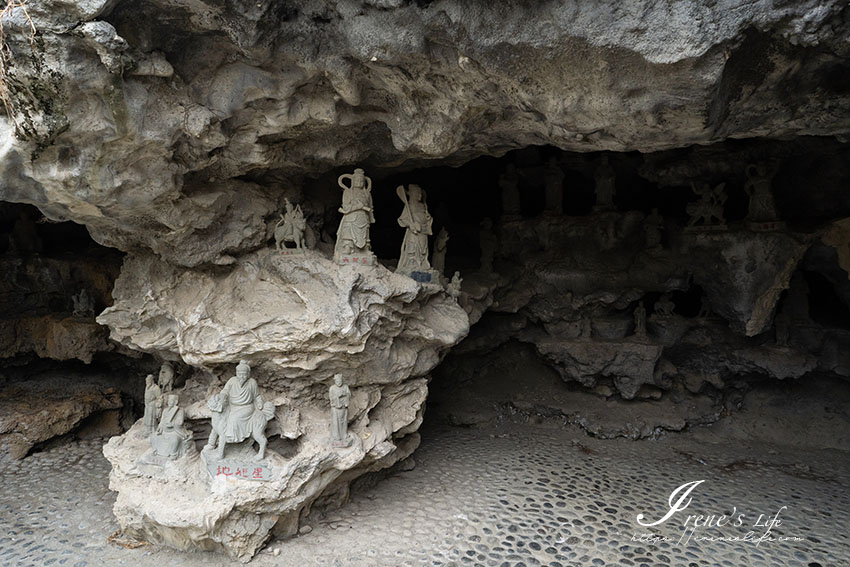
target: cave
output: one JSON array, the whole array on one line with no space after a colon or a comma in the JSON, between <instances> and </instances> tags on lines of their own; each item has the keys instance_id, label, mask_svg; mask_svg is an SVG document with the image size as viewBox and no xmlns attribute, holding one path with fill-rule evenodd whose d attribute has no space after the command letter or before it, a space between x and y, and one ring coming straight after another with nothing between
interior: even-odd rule
<instances>
[{"instance_id":1,"label":"cave","mask_svg":"<svg viewBox=\"0 0 850 567\"><path fill-rule=\"evenodd\" d=\"M251 562L258 565L842 565L850 562L850 544L841 528L850 522L850 89L850 8L838 1L725 5L709 1L553 4L386 0L229 2L10 0L0 12L0 319L0 565Z\"/></svg>"}]
</instances>

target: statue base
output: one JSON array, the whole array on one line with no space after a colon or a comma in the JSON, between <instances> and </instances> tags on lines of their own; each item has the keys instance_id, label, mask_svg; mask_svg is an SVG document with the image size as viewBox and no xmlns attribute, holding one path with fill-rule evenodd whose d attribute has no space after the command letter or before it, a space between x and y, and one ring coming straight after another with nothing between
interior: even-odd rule
<instances>
[{"instance_id":1,"label":"statue base","mask_svg":"<svg viewBox=\"0 0 850 567\"><path fill-rule=\"evenodd\" d=\"M366 265L371 266L376 264L376 257L370 252L365 252L361 254L341 255L335 257L336 262L341 265Z\"/></svg>"},{"instance_id":2,"label":"statue base","mask_svg":"<svg viewBox=\"0 0 850 567\"><path fill-rule=\"evenodd\" d=\"M153 452L149 452L144 455L137 460L137 465L148 466L162 467L172 459L167 458L169 457L154 454Z\"/></svg>"},{"instance_id":3,"label":"statue base","mask_svg":"<svg viewBox=\"0 0 850 567\"><path fill-rule=\"evenodd\" d=\"M245 455L245 451L238 451L239 454L227 456L228 448L232 449L243 448L238 444L230 444L225 450L225 458L218 459L217 448L205 447L201 453L201 458L209 475L213 479L220 478L254 481L267 481L272 479L272 473L268 459L259 460L251 459L249 455ZM248 447L252 453L254 448Z\"/></svg>"},{"instance_id":4,"label":"statue base","mask_svg":"<svg viewBox=\"0 0 850 567\"><path fill-rule=\"evenodd\" d=\"M784 230L786 227L786 223L782 221L749 221L749 229L755 232L771 232Z\"/></svg>"},{"instance_id":5,"label":"statue base","mask_svg":"<svg viewBox=\"0 0 850 567\"><path fill-rule=\"evenodd\" d=\"M684 232L716 232L727 231L729 227L725 224L719 224L717 225L703 225L687 226L684 228Z\"/></svg>"},{"instance_id":6,"label":"statue base","mask_svg":"<svg viewBox=\"0 0 850 567\"><path fill-rule=\"evenodd\" d=\"M278 251L281 256L302 256L306 253L304 248L283 248Z\"/></svg>"},{"instance_id":7,"label":"statue base","mask_svg":"<svg viewBox=\"0 0 850 567\"><path fill-rule=\"evenodd\" d=\"M345 440L331 440L329 445L333 448L348 448L352 446L355 440L353 434L349 431L347 435Z\"/></svg>"}]
</instances>

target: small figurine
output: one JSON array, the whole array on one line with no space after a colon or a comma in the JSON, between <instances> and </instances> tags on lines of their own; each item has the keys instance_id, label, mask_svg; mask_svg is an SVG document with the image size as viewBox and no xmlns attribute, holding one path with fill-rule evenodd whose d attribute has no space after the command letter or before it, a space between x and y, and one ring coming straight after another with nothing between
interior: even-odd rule
<instances>
[{"instance_id":1,"label":"small figurine","mask_svg":"<svg viewBox=\"0 0 850 567\"><path fill-rule=\"evenodd\" d=\"M495 235L492 230L492 222L490 218L485 218L481 223L481 228L479 232L479 245L481 253L480 262L480 268L483 273L490 274L494 272L493 264L497 243Z\"/></svg>"},{"instance_id":2,"label":"small figurine","mask_svg":"<svg viewBox=\"0 0 850 567\"><path fill-rule=\"evenodd\" d=\"M664 222L662 217L659 213L657 208L653 208L650 215L646 217L643 228L644 230L646 247L651 250L656 249L660 249L662 246L662 230L664 226Z\"/></svg>"},{"instance_id":3,"label":"small figurine","mask_svg":"<svg viewBox=\"0 0 850 567\"><path fill-rule=\"evenodd\" d=\"M447 293L452 297L456 299L460 297L461 291L462 279L459 271L455 271L453 276L446 289Z\"/></svg>"},{"instance_id":4,"label":"small figurine","mask_svg":"<svg viewBox=\"0 0 850 567\"><path fill-rule=\"evenodd\" d=\"M634 312L634 321L635 329L634 334L638 337L646 337L646 310L642 301L640 301Z\"/></svg>"},{"instance_id":5,"label":"small figurine","mask_svg":"<svg viewBox=\"0 0 850 567\"><path fill-rule=\"evenodd\" d=\"M264 432L267 422L273 418L275 409L272 402L263 402L256 379L250 378L250 365L243 359L237 366L236 375L230 378L221 392L212 396L207 404L212 413L212 429L206 449L214 449L218 440L218 458L222 460L227 443L239 443L250 437L259 444L259 448L256 458L260 460L264 459L267 442Z\"/></svg>"},{"instance_id":6,"label":"small figurine","mask_svg":"<svg viewBox=\"0 0 850 567\"><path fill-rule=\"evenodd\" d=\"M723 226L725 224L723 207L727 199L724 182L719 184L712 188L706 183L697 184L691 183L693 191L699 198L698 201L690 203L686 206L686 210L690 217L687 226L692 227L699 223L706 225L712 225L712 219L716 219L718 225Z\"/></svg>"},{"instance_id":7,"label":"small figurine","mask_svg":"<svg viewBox=\"0 0 850 567\"><path fill-rule=\"evenodd\" d=\"M72 296L73 308L73 315L77 317L89 317L93 315L95 307L93 302L85 288L83 287L77 295Z\"/></svg>"},{"instance_id":8,"label":"small figurine","mask_svg":"<svg viewBox=\"0 0 850 567\"><path fill-rule=\"evenodd\" d=\"M674 315L675 304L672 300L669 294L666 293L656 301L654 307L654 314L661 317L668 317Z\"/></svg>"},{"instance_id":9,"label":"small figurine","mask_svg":"<svg viewBox=\"0 0 850 567\"><path fill-rule=\"evenodd\" d=\"M281 220L276 224L274 232L275 242L275 247L279 251L285 248L285 242L294 242L296 251L303 251L306 247L304 237L306 226L306 221L302 211L300 205L294 207L287 197L285 200L286 213L280 215Z\"/></svg>"},{"instance_id":10,"label":"small figurine","mask_svg":"<svg viewBox=\"0 0 850 567\"><path fill-rule=\"evenodd\" d=\"M608 155L603 155L600 159L600 163L595 172L594 179L595 177L596 204L593 210L612 210L614 207L614 198L616 189L615 185L616 181L616 172L609 162Z\"/></svg>"},{"instance_id":11,"label":"small figurine","mask_svg":"<svg viewBox=\"0 0 850 567\"><path fill-rule=\"evenodd\" d=\"M143 422L146 429L146 436L150 436L155 430L161 412L162 404L162 392L160 388L154 381L154 377L151 373L146 376L146 385L144 395L145 406L144 411Z\"/></svg>"},{"instance_id":12,"label":"small figurine","mask_svg":"<svg viewBox=\"0 0 850 567\"><path fill-rule=\"evenodd\" d=\"M354 256L360 258L368 258L367 264L373 263L370 238L370 225L375 222L371 192L372 182L370 178L366 176L363 169L357 168L353 174L344 174L338 177L338 184L343 190L342 205L339 210L343 215L338 228L335 249L335 259L341 263L349 263L345 260ZM348 186L342 182L347 179L351 181Z\"/></svg>"},{"instance_id":13,"label":"small figurine","mask_svg":"<svg viewBox=\"0 0 850 567\"><path fill-rule=\"evenodd\" d=\"M433 246L432 259L431 264L433 269L442 275L445 270L445 260L447 249L447 241L450 239L447 231L444 226L439 232L436 238Z\"/></svg>"},{"instance_id":14,"label":"small figurine","mask_svg":"<svg viewBox=\"0 0 850 567\"><path fill-rule=\"evenodd\" d=\"M161 419L154 435L151 436L151 444L153 448L153 454L171 459L175 459L184 456L190 448L193 434L184 427L184 410L177 405L178 399L177 395L171 393L167 398L167 407L163 410Z\"/></svg>"},{"instance_id":15,"label":"small figurine","mask_svg":"<svg viewBox=\"0 0 850 567\"><path fill-rule=\"evenodd\" d=\"M414 272L429 272L431 268L428 258L428 236L432 234L432 218L428 211L425 192L416 184L410 184L407 193L403 186L398 186L396 192L404 205L402 213L398 220L398 224L406 229L396 272L411 276Z\"/></svg>"},{"instance_id":16,"label":"small figurine","mask_svg":"<svg viewBox=\"0 0 850 567\"><path fill-rule=\"evenodd\" d=\"M505 168L504 172L499 178L499 186L501 190L502 208L502 215L506 217L517 217L521 216L521 208L519 190L519 177L514 164L508 164Z\"/></svg>"},{"instance_id":17,"label":"small figurine","mask_svg":"<svg viewBox=\"0 0 850 567\"><path fill-rule=\"evenodd\" d=\"M163 394L167 394L171 392L173 388L174 372L173 365L167 361L162 364L159 374L159 384Z\"/></svg>"},{"instance_id":18,"label":"small figurine","mask_svg":"<svg viewBox=\"0 0 850 567\"><path fill-rule=\"evenodd\" d=\"M749 208L747 219L758 223L777 221L778 217L774 200L771 189L771 182L776 169L769 170L764 163L747 165L746 172L748 178L744 185L744 189L750 199Z\"/></svg>"},{"instance_id":19,"label":"small figurine","mask_svg":"<svg viewBox=\"0 0 850 567\"><path fill-rule=\"evenodd\" d=\"M559 216L563 214L563 181L565 176L558 162L557 158L551 157L548 161L544 176L545 198L544 214L555 215Z\"/></svg>"},{"instance_id":20,"label":"small figurine","mask_svg":"<svg viewBox=\"0 0 850 567\"><path fill-rule=\"evenodd\" d=\"M331 432L330 439L332 447L339 448L350 446L352 441L349 437L347 429L348 425L348 408L351 395L349 387L343 384L342 377L339 373L334 376L334 383L329 389L329 396L331 411Z\"/></svg>"}]
</instances>

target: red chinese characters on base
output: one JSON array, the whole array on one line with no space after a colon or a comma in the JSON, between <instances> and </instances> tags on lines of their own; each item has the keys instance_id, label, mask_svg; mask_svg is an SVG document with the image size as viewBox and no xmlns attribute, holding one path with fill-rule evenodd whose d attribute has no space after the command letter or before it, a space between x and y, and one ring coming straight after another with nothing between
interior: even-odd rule
<instances>
[{"instance_id":1,"label":"red chinese characters on base","mask_svg":"<svg viewBox=\"0 0 850 567\"><path fill-rule=\"evenodd\" d=\"M215 477L221 476L230 477L247 480L268 480L271 475L269 469L265 467L261 467L246 465L233 467L221 465L217 465L215 471Z\"/></svg>"}]
</instances>

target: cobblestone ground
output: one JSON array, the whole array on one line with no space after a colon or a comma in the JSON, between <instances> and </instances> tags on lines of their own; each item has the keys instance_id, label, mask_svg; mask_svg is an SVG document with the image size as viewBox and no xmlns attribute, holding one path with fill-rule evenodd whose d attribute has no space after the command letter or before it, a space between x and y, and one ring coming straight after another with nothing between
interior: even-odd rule
<instances>
[{"instance_id":1,"label":"cobblestone ground","mask_svg":"<svg viewBox=\"0 0 850 567\"><path fill-rule=\"evenodd\" d=\"M349 506L314 521L313 532L289 541L274 541L252 561L252 565L414 565L689 566L850 566L850 455L837 451L811 451L761 445L710 445L681 434L657 441L597 441L579 433L514 426L498 430L426 429L415 468L353 493ZM25 461L0 467L0 566L50 565L215 566L232 564L224 556L205 553L182 553L151 545L129 550L106 540L118 528L110 512L115 497L108 490L108 466L97 442L81 442L29 456ZM655 522L666 514L671 492L684 483L703 480L681 501L690 505L656 527L642 528L635 519L642 512L645 522ZM712 525L685 531L682 525L688 515L715 515ZM779 511L769 534L775 541L728 541L762 534ZM717 527L716 521L722 513L732 517Z\"/></svg>"}]
</instances>

